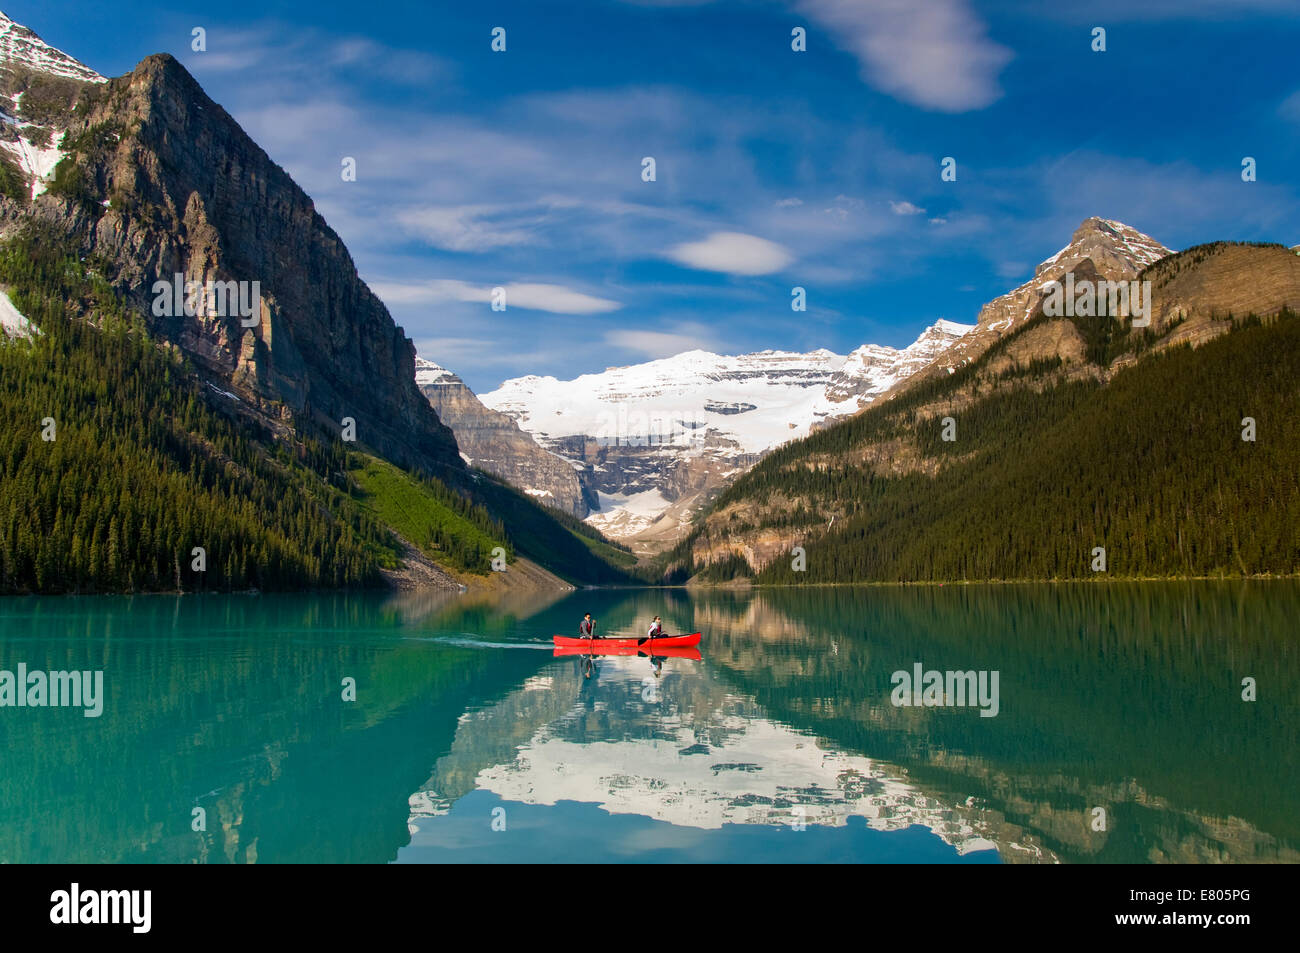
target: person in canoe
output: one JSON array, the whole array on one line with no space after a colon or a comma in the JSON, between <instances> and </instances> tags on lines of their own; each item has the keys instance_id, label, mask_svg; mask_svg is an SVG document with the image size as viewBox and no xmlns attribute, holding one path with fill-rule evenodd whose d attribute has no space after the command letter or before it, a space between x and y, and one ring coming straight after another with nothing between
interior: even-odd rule
<instances>
[{"instance_id":1,"label":"person in canoe","mask_svg":"<svg viewBox=\"0 0 1300 953\"><path fill-rule=\"evenodd\" d=\"M579 629L579 638L597 638L594 633L594 621L588 611L580 622Z\"/></svg>"},{"instance_id":2,"label":"person in canoe","mask_svg":"<svg viewBox=\"0 0 1300 953\"><path fill-rule=\"evenodd\" d=\"M660 617L656 614L648 630L646 638L651 639L662 637L663 633L662 625Z\"/></svg>"}]
</instances>

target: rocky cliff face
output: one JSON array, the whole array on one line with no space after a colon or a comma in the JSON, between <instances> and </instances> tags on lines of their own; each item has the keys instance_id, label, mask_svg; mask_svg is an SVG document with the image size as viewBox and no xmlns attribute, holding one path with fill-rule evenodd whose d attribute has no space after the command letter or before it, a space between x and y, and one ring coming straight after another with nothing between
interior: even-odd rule
<instances>
[{"instance_id":1,"label":"rocky cliff face","mask_svg":"<svg viewBox=\"0 0 1300 953\"><path fill-rule=\"evenodd\" d=\"M594 493L584 488L574 465L543 448L521 430L511 417L487 408L458 376L435 363L416 357L415 381L441 421L452 428L464 460L504 479L545 504L564 510L579 518L586 517L596 502Z\"/></svg>"},{"instance_id":2,"label":"rocky cliff face","mask_svg":"<svg viewBox=\"0 0 1300 953\"><path fill-rule=\"evenodd\" d=\"M1223 319L1229 316L1242 317L1252 313L1262 317L1274 314L1283 307L1300 313L1300 257L1281 245L1252 245L1220 242L1197 247L1162 260L1145 271L1141 277L1152 282L1152 328L1158 331L1176 324L1167 343L1200 343L1225 329Z\"/></svg>"},{"instance_id":3,"label":"rocky cliff face","mask_svg":"<svg viewBox=\"0 0 1300 953\"><path fill-rule=\"evenodd\" d=\"M7 201L0 209L0 235L33 219L54 227L103 261L107 280L149 320L153 332L183 350L206 379L241 411L256 415L274 427L316 425L338 435L347 416L355 421L357 442L400 464L443 474L464 470L453 437L414 385L414 346L358 276L350 254L304 193L170 55L156 55L143 60L132 73L100 85L86 85L58 123L59 164L28 208ZM187 314L179 296L157 289L180 274L183 282L214 283L249 303L247 316L221 299L197 302L196 314Z\"/></svg>"}]
</instances>

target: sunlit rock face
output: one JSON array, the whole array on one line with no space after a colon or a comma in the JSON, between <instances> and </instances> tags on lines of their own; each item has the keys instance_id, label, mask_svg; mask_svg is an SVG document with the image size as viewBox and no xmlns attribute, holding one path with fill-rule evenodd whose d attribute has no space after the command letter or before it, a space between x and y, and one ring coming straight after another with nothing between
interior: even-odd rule
<instances>
[{"instance_id":1,"label":"sunlit rock face","mask_svg":"<svg viewBox=\"0 0 1300 953\"><path fill-rule=\"evenodd\" d=\"M415 385L414 346L358 275L350 254L299 187L172 56L148 56L129 74L103 82L68 67L53 82L66 84L66 110L45 120L56 132L63 178L76 186L42 190L52 179L33 180L34 197L28 204L0 198L0 238L35 223L49 226L100 259L108 282L148 323L151 333L182 350L202 377L229 400L231 409L254 416L271 429L310 424L337 433L348 416L355 421L358 442L395 462L440 474L464 469L453 437ZM162 307L185 295L158 294L157 285L176 281L235 288L249 303L247 315L230 307ZM13 33L0 21L0 53ZM14 126L0 121L0 148ZM46 55L51 70L63 61Z\"/></svg>"},{"instance_id":2,"label":"sunlit rock face","mask_svg":"<svg viewBox=\"0 0 1300 953\"><path fill-rule=\"evenodd\" d=\"M415 382L443 423L452 429L463 457L469 463L502 478L545 504L565 511L579 518L586 517L597 501L594 493L585 489L574 464L546 450L521 430L512 417L487 408L458 375L428 360L416 357Z\"/></svg>"}]
</instances>

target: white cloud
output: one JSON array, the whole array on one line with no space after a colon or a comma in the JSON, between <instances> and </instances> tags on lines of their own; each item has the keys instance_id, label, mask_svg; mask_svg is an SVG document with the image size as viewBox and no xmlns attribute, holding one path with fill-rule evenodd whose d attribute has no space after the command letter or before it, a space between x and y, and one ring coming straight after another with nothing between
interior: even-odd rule
<instances>
[{"instance_id":1,"label":"white cloud","mask_svg":"<svg viewBox=\"0 0 1300 953\"><path fill-rule=\"evenodd\" d=\"M610 312L622 307L620 302L584 294L560 285L523 283L505 285L508 306L566 314L588 314Z\"/></svg>"},{"instance_id":2,"label":"white cloud","mask_svg":"<svg viewBox=\"0 0 1300 953\"><path fill-rule=\"evenodd\" d=\"M436 279L418 283L373 283L372 290L387 304L418 304L451 301L491 304L494 287L504 287L506 307L573 315L603 313L617 310L623 306L620 302L583 293L562 285L542 283L514 283L497 286L479 285L456 279Z\"/></svg>"},{"instance_id":3,"label":"white cloud","mask_svg":"<svg viewBox=\"0 0 1300 953\"><path fill-rule=\"evenodd\" d=\"M215 72L254 72L264 89L271 81L295 81L312 90L331 74L344 74L360 66L376 78L404 85L426 85L435 81L448 82L453 73L450 62L425 52L390 47L361 36L331 37L317 28L299 28L289 32L266 27L241 29L213 27L208 38L211 49L203 51L182 50L180 56L187 67L197 75Z\"/></svg>"},{"instance_id":4,"label":"white cloud","mask_svg":"<svg viewBox=\"0 0 1300 953\"><path fill-rule=\"evenodd\" d=\"M1002 95L996 76L1011 57L1010 51L988 39L985 27L964 0L797 0L796 8L827 30L835 42L858 57L865 81L898 99L930 109L949 112L959 112L986 107Z\"/></svg>"},{"instance_id":5,"label":"white cloud","mask_svg":"<svg viewBox=\"0 0 1300 953\"><path fill-rule=\"evenodd\" d=\"M908 201L899 202L891 201L889 203L891 209L896 215L907 216L917 215L926 213L926 209L919 207Z\"/></svg>"},{"instance_id":6,"label":"white cloud","mask_svg":"<svg viewBox=\"0 0 1300 953\"><path fill-rule=\"evenodd\" d=\"M451 207L428 207L408 209L399 212L396 217L399 224L418 235L434 247L457 252L479 252L501 247L522 245L530 242L529 232L520 228L500 227L488 219L502 210L498 207L481 205L464 205Z\"/></svg>"},{"instance_id":7,"label":"white cloud","mask_svg":"<svg viewBox=\"0 0 1300 953\"><path fill-rule=\"evenodd\" d=\"M1300 123L1300 90L1285 98L1279 107L1278 112L1280 116L1290 121Z\"/></svg>"},{"instance_id":8,"label":"white cloud","mask_svg":"<svg viewBox=\"0 0 1300 953\"><path fill-rule=\"evenodd\" d=\"M418 355L457 372L469 368L481 369L505 367L511 368L543 366L548 363L564 361L572 356L572 352L566 349L545 349L530 351L518 351L501 347L498 339L490 338L455 337L429 337L415 341Z\"/></svg>"},{"instance_id":9,"label":"white cloud","mask_svg":"<svg viewBox=\"0 0 1300 953\"><path fill-rule=\"evenodd\" d=\"M781 245L756 236L735 232L714 232L702 241L683 243L668 250L667 255L670 259L691 268L740 275L763 275L778 271L793 260L793 256Z\"/></svg>"}]
</instances>

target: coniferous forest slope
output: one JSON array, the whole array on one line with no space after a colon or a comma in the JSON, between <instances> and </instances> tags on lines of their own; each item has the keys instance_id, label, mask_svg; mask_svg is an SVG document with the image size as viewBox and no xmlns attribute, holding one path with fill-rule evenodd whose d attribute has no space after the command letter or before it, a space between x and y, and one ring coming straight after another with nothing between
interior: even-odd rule
<instances>
[{"instance_id":1,"label":"coniferous forest slope","mask_svg":"<svg viewBox=\"0 0 1300 953\"><path fill-rule=\"evenodd\" d=\"M105 281L94 258L80 258L47 231L16 236L0 247L0 284L38 331L30 339L0 340L0 505L0 592L111 592L122 591L337 588L384 585L386 573L400 570L408 543L433 563L459 577L490 572L492 550L528 556L572 582L621 580L623 573L591 553L599 541L485 474L465 472L459 489L420 470L406 470L338 440L337 435L304 424L287 435L260 425L256 417L231 412L232 400L201 378L178 350L161 345ZM203 570L195 570L194 547L203 548Z\"/></svg>"},{"instance_id":2,"label":"coniferous forest slope","mask_svg":"<svg viewBox=\"0 0 1300 953\"><path fill-rule=\"evenodd\" d=\"M666 576L716 582L741 577L777 584L1295 574L1300 569L1300 321L1293 309L1300 289L1300 258L1283 247L1217 243L1170 256L1142 272L1154 293L1151 327L1140 330L1110 316L1048 317L1041 312L972 362L948 375L926 381L842 424L777 450L726 491L689 537L667 557ZM1229 275L1239 290L1225 289L1222 275ZM802 571L794 547L805 550Z\"/></svg>"}]
</instances>

